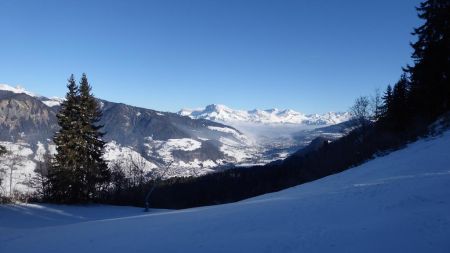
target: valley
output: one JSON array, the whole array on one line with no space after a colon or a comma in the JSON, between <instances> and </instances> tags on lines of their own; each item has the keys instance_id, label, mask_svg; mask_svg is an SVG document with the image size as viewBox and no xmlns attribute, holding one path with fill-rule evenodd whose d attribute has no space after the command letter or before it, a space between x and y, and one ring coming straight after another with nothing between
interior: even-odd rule
<instances>
[{"instance_id":1,"label":"valley","mask_svg":"<svg viewBox=\"0 0 450 253\"><path fill-rule=\"evenodd\" d=\"M329 113L322 115L304 115L294 111L262 110L245 111L233 110L221 105L210 105L200 112L183 110L177 113L162 112L99 99L103 115L101 123L104 127L106 145L105 156L110 166L117 165L128 168L137 167L145 173L148 178L164 176L163 178L197 176L238 166L260 165L284 158L306 145L317 136L325 136L331 140L338 138L352 129L352 125L341 124L351 119L348 113ZM24 192L29 191L29 182L35 175L34 171L43 161L45 154L55 154L56 150L52 140L54 134L58 129L56 117L62 98L49 98L30 92L23 88L1 84L0 89L0 143L13 153L17 164L5 164L2 169L5 179L2 183L2 192L7 193L12 182L11 189ZM6 156L2 160L11 160L12 157ZM13 173L13 181L8 179ZM326 128L333 124L335 128Z\"/></svg>"}]
</instances>

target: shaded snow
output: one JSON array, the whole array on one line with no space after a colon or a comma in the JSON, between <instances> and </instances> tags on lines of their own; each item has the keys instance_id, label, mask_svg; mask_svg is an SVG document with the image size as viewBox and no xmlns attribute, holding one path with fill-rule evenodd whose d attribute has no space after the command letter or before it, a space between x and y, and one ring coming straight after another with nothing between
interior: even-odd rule
<instances>
[{"instance_id":1,"label":"shaded snow","mask_svg":"<svg viewBox=\"0 0 450 253\"><path fill-rule=\"evenodd\" d=\"M450 132L446 132L443 136L419 141L410 145L406 149L397 151L341 173L282 191L231 204L174 211L153 211L148 214L125 207L86 207L9 205L0 207L0 252L156 252L450 252L450 214L450 157ZM86 212L94 214L85 219L78 217L87 217ZM124 212L114 213L115 208Z\"/></svg>"},{"instance_id":2,"label":"shaded snow","mask_svg":"<svg viewBox=\"0 0 450 253\"><path fill-rule=\"evenodd\" d=\"M4 232L3 228L18 229L26 229L39 228L53 226L58 226L83 222L134 216L139 213L143 209L134 207L125 207L101 205L95 205L85 206L81 205L77 206L46 204L13 204L9 205L0 205L0 232ZM164 211L163 210L153 209L152 213Z\"/></svg>"}]
</instances>

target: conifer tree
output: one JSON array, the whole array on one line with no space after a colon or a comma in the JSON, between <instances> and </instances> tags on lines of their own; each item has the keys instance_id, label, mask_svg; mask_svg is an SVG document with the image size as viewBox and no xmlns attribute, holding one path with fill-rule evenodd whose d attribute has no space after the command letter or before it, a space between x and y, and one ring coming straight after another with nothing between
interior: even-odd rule
<instances>
[{"instance_id":1,"label":"conifer tree","mask_svg":"<svg viewBox=\"0 0 450 253\"><path fill-rule=\"evenodd\" d=\"M84 190L85 198L90 199L94 198L99 191L104 187L109 180L111 175L107 165L103 158L105 143L102 139L104 133L99 130L104 126L98 124L102 115L101 109L99 104L91 92L91 87L88 82L86 75L84 73L80 81L79 91L80 115L80 128L83 140L83 144L81 156L82 158L82 167L84 175L85 185L86 186Z\"/></svg>"},{"instance_id":2,"label":"conifer tree","mask_svg":"<svg viewBox=\"0 0 450 253\"><path fill-rule=\"evenodd\" d=\"M51 169L49 171L49 184L50 182L49 195L50 199L59 202L67 202L71 203L91 201L98 197L98 193L111 177L106 163L103 159L104 147L105 143L102 139L103 133L99 130L103 127L97 124L101 118L101 111L98 102L91 93L91 88L84 73L78 88L72 74L67 85L68 89L66 97L57 116L58 122L60 129L54 136L54 142L56 146L57 153L54 158Z\"/></svg>"},{"instance_id":3,"label":"conifer tree","mask_svg":"<svg viewBox=\"0 0 450 253\"><path fill-rule=\"evenodd\" d=\"M417 9L419 18L425 21L423 25L414 30L413 35L417 36L419 40L411 45L414 51L412 57L414 61L414 65L406 68L411 77L411 99L414 110L420 113L429 119L432 119L440 114L450 109L450 9L450 1L446 0L428 0L421 3Z\"/></svg>"},{"instance_id":4,"label":"conifer tree","mask_svg":"<svg viewBox=\"0 0 450 253\"><path fill-rule=\"evenodd\" d=\"M370 100L371 106L372 114L372 118L374 121L378 121L382 116L382 113L383 107L381 94L379 89L376 89L373 96L372 95Z\"/></svg>"},{"instance_id":5,"label":"conifer tree","mask_svg":"<svg viewBox=\"0 0 450 253\"><path fill-rule=\"evenodd\" d=\"M48 172L52 165L51 162L51 155L49 154L45 154L41 157L42 158L38 160L37 165L34 171L36 174L30 179L29 184L32 188L36 189L37 196L41 198L42 199L47 200L49 196L48 195L49 191Z\"/></svg>"},{"instance_id":6,"label":"conifer tree","mask_svg":"<svg viewBox=\"0 0 450 253\"><path fill-rule=\"evenodd\" d=\"M408 100L408 95L409 89L408 91L409 81L404 73L399 80L395 85L392 94L392 98L390 111L391 119L398 130L402 130L407 124L410 120L409 118L410 114L409 115Z\"/></svg>"},{"instance_id":7,"label":"conifer tree","mask_svg":"<svg viewBox=\"0 0 450 253\"><path fill-rule=\"evenodd\" d=\"M79 199L78 194L80 190L80 185L75 176L79 166L79 159L78 155L80 143L79 132L79 123L78 86L77 86L73 75L70 76L67 86L68 91L59 111L57 115L57 119L60 129L55 135L53 139L57 152L54 157L51 168L48 173L50 186L49 196L53 201L62 202L73 202Z\"/></svg>"},{"instance_id":8,"label":"conifer tree","mask_svg":"<svg viewBox=\"0 0 450 253\"><path fill-rule=\"evenodd\" d=\"M392 110L392 89L391 85L388 85L384 94L382 98L383 99L383 103L381 111L382 116L380 117L385 120L391 118L390 112L391 114Z\"/></svg>"}]
</instances>

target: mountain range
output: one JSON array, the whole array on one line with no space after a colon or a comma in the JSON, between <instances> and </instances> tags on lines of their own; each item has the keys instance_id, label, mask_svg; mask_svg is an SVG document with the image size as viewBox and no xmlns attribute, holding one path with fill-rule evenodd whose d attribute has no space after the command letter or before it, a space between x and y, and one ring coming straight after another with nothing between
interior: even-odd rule
<instances>
[{"instance_id":1,"label":"mountain range","mask_svg":"<svg viewBox=\"0 0 450 253\"><path fill-rule=\"evenodd\" d=\"M283 110L273 109L259 110L261 109L247 110L240 110L232 109L224 105L212 104L200 109L183 109L178 112L178 114L196 119L207 119L209 120L230 123L244 122L249 123L278 124L295 124L319 126L326 125L337 124L346 121L350 119L350 114L347 112L330 112L323 114L305 114L289 109Z\"/></svg>"},{"instance_id":2,"label":"mountain range","mask_svg":"<svg viewBox=\"0 0 450 253\"><path fill-rule=\"evenodd\" d=\"M333 113L322 115L306 115L290 110L279 111L275 109L246 111L232 110L225 106L211 105L202 110L183 110L178 113L162 112L99 99L103 114L101 122L104 126L106 146L105 157L111 165L119 163L123 168L139 162L144 171L160 173L167 164L172 164L164 176L196 176L230 167L232 165L260 164L283 158L305 145L314 137L325 134L321 127L341 122L348 118L347 113ZM23 88L0 84L0 144L6 146L8 150L22 158L22 162L15 167L14 187L21 188L20 183L33 175L37 163L43 159L43 153L56 153L52 138L58 127L56 117L62 98L49 98L30 92ZM344 126L333 129L332 133L340 137L350 127ZM249 134L267 127L271 123L269 134L254 135ZM234 126L245 122L251 124L241 128ZM273 136L272 132L283 132L287 134ZM3 166L0 170L4 174L7 168ZM307 130L303 129L304 125L311 126ZM10 180L3 180L4 184ZM231 126L228 122L235 124ZM3 185L3 189L8 187Z\"/></svg>"},{"instance_id":3,"label":"mountain range","mask_svg":"<svg viewBox=\"0 0 450 253\"><path fill-rule=\"evenodd\" d=\"M276 160L285 158L296 151L308 145L310 141L319 136L323 136L329 139L334 139L338 138L349 131L355 126L354 122L350 122L351 116L349 112L330 112L322 114L305 114L289 109L282 110L276 109L267 109L239 110L230 108L224 105L216 104L211 104L203 108L195 109L181 109L178 114L189 117L193 119L205 119L229 125L237 129L248 137L253 141L254 147L257 151L253 155L253 161L247 161L251 164L264 164Z\"/></svg>"}]
</instances>

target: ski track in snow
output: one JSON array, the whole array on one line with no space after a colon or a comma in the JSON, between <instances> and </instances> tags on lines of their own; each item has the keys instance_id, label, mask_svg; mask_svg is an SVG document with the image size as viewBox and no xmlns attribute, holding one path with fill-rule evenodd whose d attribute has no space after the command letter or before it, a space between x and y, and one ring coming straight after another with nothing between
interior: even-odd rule
<instances>
[{"instance_id":1,"label":"ski track in snow","mask_svg":"<svg viewBox=\"0 0 450 253\"><path fill-rule=\"evenodd\" d=\"M7 205L0 206L0 252L106 252L110 253L117 252L450 252L450 155L450 130L441 136L419 141L402 150L397 151L341 173L285 190L230 204L174 211L166 210L153 210L145 215L140 208L108 206Z\"/></svg>"}]
</instances>

